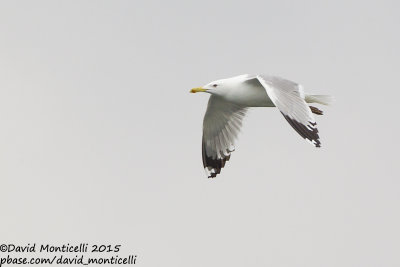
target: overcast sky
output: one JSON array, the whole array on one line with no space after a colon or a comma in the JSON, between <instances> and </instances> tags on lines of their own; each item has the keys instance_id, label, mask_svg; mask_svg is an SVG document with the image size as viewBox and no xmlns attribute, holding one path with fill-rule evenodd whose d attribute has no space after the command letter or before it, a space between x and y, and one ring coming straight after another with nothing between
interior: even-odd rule
<instances>
[{"instance_id":1,"label":"overcast sky","mask_svg":"<svg viewBox=\"0 0 400 267\"><path fill-rule=\"evenodd\" d=\"M1 1L0 6L0 175L1 194L0 243L52 243L122 244L120 255L137 254L137 266L203 267L208 266L270 266L339 267L400 266L400 236L399 113L400 21L398 1L217 1ZM298 136L277 110L270 108L253 109L247 117L235 151L227 165L216 179L207 179L201 163L201 129L208 98L207 94L189 94L189 89L219 79L244 73L262 73L278 75L302 84L308 93L334 95L337 103L330 107L321 107L326 115L317 117L322 144L321 150L314 148Z\"/></svg>"}]
</instances>

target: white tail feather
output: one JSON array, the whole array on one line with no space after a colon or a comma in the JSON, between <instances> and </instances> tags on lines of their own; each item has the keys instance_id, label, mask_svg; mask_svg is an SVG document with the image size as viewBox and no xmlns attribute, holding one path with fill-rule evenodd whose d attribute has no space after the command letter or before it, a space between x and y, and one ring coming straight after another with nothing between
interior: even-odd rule
<instances>
[{"instance_id":1,"label":"white tail feather","mask_svg":"<svg viewBox=\"0 0 400 267\"><path fill-rule=\"evenodd\" d=\"M306 95L305 97L305 101L308 103L317 103L325 105L329 105L333 103L334 101L334 97L329 95Z\"/></svg>"}]
</instances>

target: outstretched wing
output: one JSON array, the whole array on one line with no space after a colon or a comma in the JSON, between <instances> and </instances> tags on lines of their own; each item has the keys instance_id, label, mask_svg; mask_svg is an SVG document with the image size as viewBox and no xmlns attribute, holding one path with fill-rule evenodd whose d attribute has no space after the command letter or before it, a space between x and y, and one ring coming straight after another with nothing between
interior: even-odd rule
<instances>
[{"instance_id":1,"label":"outstretched wing","mask_svg":"<svg viewBox=\"0 0 400 267\"><path fill-rule=\"evenodd\" d=\"M246 108L226 101L215 95L211 95L208 104L207 110L204 119L203 124L202 153L203 165L209 178L214 178L221 170L229 159L232 151L234 151L234 142L237 137L241 127L243 118L246 112Z\"/></svg>"},{"instance_id":2,"label":"outstretched wing","mask_svg":"<svg viewBox=\"0 0 400 267\"><path fill-rule=\"evenodd\" d=\"M309 107L304 100L304 93L301 85L295 83L275 76L257 75L257 78L266 91L272 101L292 127L304 138L311 142L316 147L320 147L321 143L319 139L318 130L316 126L316 122Z\"/></svg>"}]
</instances>

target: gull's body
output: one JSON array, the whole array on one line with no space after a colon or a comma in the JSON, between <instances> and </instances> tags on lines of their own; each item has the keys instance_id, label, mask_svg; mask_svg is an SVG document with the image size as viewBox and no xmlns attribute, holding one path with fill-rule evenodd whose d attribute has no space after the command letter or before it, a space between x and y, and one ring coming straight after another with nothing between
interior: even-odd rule
<instances>
[{"instance_id":1,"label":"gull's body","mask_svg":"<svg viewBox=\"0 0 400 267\"><path fill-rule=\"evenodd\" d=\"M309 107L307 103L329 104L331 98L329 96L315 95L306 95L303 90L302 86L293 82L275 76L261 75L250 75L246 74L230 78L214 81L202 87L192 89L191 93L202 92L206 92L211 94L208 105L203 124L203 139L202 143L203 165L209 177L216 177L224 166L234 148L234 143L240 129L244 115L249 107L277 107L282 114L289 123L301 136L309 141L316 147L320 147L320 143L313 112L317 114L322 115L322 111L314 107Z\"/></svg>"},{"instance_id":2,"label":"gull's body","mask_svg":"<svg viewBox=\"0 0 400 267\"><path fill-rule=\"evenodd\" d=\"M275 106L268 95L266 91L263 87L256 83L251 82L247 82L247 78L252 76L249 76L240 75L235 77L223 80L216 81L211 84L218 84L214 92L212 92L213 96L218 96L222 98L226 101L235 104L245 107L273 107ZM219 84L223 84L221 83L225 84L223 88ZM237 85L241 84L241 86Z\"/></svg>"}]
</instances>

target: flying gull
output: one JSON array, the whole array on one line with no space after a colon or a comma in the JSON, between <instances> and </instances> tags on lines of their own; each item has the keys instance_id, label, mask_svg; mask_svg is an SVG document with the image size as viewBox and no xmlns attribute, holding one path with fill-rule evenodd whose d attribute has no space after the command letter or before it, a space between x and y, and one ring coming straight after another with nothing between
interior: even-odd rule
<instances>
[{"instance_id":1,"label":"flying gull","mask_svg":"<svg viewBox=\"0 0 400 267\"><path fill-rule=\"evenodd\" d=\"M307 103L315 103L327 105L332 101L332 97L325 95L309 95L305 94L302 86L291 81L276 76L264 75L253 75L245 74L230 78L214 81L202 87L193 88L190 93L206 92L211 94L208 104L203 123L202 152L203 166L209 178L213 178L217 176L230 158L231 152L234 151L234 142L237 137L241 127L243 119L249 107L277 107L280 112L297 133L316 147L321 146L315 120L313 114L322 115L323 112L314 106L308 106Z\"/></svg>"}]
</instances>

